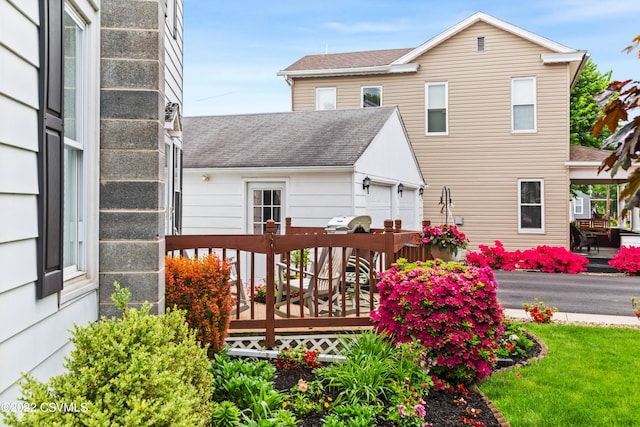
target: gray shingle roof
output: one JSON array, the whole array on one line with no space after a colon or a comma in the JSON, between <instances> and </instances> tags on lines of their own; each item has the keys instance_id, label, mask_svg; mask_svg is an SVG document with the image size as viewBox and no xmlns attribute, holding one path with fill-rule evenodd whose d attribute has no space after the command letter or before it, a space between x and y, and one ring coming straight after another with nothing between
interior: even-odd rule
<instances>
[{"instance_id":1,"label":"gray shingle roof","mask_svg":"<svg viewBox=\"0 0 640 427\"><path fill-rule=\"evenodd\" d=\"M571 144L570 147L570 161L595 162L601 162L611 154L611 151L588 147Z\"/></svg>"},{"instance_id":2,"label":"gray shingle roof","mask_svg":"<svg viewBox=\"0 0 640 427\"><path fill-rule=\"evenodd\" d=\"M305 56L282 71L314 70L319 69L334 69L360 67L368 67L386 65L390 64L407 53L413 50L413 48L406 48L402 49L395 49L367 51Z\"/></svg>"},{"instance_id":3,"label":"gray shingle roof","mask_svg":"<svg viewBox=\"0 0 640 427\"><path fill-rule=\"evenodd\" d=\"M289 167L320 166L352 166L365 150L395 110L395 106L347 110L309 111L242 115L183 117L183 139L184 153L183 164L185 168L226 167Z\"/></svg>"}]
</instances>

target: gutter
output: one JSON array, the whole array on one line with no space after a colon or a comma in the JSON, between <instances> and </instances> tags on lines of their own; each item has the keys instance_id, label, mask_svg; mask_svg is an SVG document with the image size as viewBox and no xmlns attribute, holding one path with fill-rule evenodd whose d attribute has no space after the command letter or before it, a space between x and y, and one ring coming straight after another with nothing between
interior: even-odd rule
<instances>
[{"instance_id":1,"label":"gutter","mask_svg":"<svg viewBox=\"0 0 640 427\"><path fill-rule=\"evenodd\" d=\"M345 68L334 69L312 70L282 70L277 73L278 76L283 76L287 80L294 78L317 77L330 77L335 76L358 75L383 74L414 73L418 70L420 64L399 64L395 65L392 64L388 65L367 67Z\"/></svg>"}]
</instances>

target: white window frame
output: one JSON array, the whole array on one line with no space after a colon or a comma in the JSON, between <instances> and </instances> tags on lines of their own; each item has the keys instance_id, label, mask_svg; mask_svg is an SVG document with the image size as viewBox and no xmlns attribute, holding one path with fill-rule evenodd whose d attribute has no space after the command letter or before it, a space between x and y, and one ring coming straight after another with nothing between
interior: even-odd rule
<instances>
[{"instance_id":1,"label":"white window frame","mask_svg":"<svg viewBox=\"0 0 640 427\"><path fill-rule=\"evenodd\" d=\"M80 121L82 131L75 141L65 137L65 147L82 147L82 168L78 168L76 178L82 185L79 195L78 212L82 221L78 222L79 262L63 269L63 288L59 295L58 303L61 308L90 292L94 292L98 287L99 191L99 156L100 126L99 109L100 77L98 67L91 66L100 62L100 26L95 23L99 21L93 3L81 0L73 2L64 1L64 10L81 28L80 61L81 81L77 85L81 92L81 101L76 107L76 119Z\"/></svg>"},{"instance_id":2,"label":"white window frame","mask_svg":"<svg viewBox=\"0 0 640 427\"><path fill-rule=\"evenodd\" d=\"M511 128L513 133L530 133L537 132L537 82L535 77L520 77L516 78L511 78ZM527 106L530 105L533 107L533 127L525 129L516 129L516 116L515 112L516 106ZM516 83L522 81L532 81L532 93L528 95L532 98L530 103L516 103L516 92L515 87Z\"/></svg>"},{"instance_id":3,"label":"white window frame","mask_svg":"<svg viewBox=\"0 0 640 427\"><path fill-rule=\"evenodd\" d=\"M426 82L425 85L425 135L430 136L444 135L448 135L449 127L448 121L449 117L448 104L448 82ZM437 86L444 86L444 92L445 128L445 132L429 132L429 111L430 110L429 99L430 88Z\"/></svg>"},{"instance_id":4,"label":"white window frame","mask_svg":"<svg viewBox=\"0 0 640 427\"><path fill-rule=\"evenodd\" d=\"M369 108L373 106L365 106L364 100L365 90L370 89L377 89L379 92L379 105L377 106L382 106L382 86L377 86L373 85L375 86L365 86L361 87L361 95L360 100L361 98L361 108Z\"/></svg>"},{"instance_id":5,"label":"white window frame","mask_svg":"<svg viewBox=\"0 0 640 427\"><path fill-rule=\"evenodd\" d=\"M524 233L541 234L545 232L545 216L544 179L533 178L527 179L518 179L517 203L518 209L518 229L519 233ZM539 206L541 223L539 228L527 227L522 227L522 208L529 206L533 206L531 207ZM532 203L522 204L522 183L536 182L540 183L540 203Z\"/></svg>"},{"instance_id":6,"label":"white window frame","mask_svg":"<svg viewBox=\"0 0 640 427\"><path fill-rule=\"evenodd\" d=\"M584 199L581 197L577 197L579 198L574 199L574 214L577 215L583 215L584 213Z\"/></svg>"},{"instance_id":7,"label":"white window frame","mask_svg":"<svg viewBox=\"0 0 640 427\"><path fill-rule=\"evenodd\" d=\"M64 188L65 192L64 232L63 234L65 250L63 254L64 268L63 273L65 281L83 275L86 270L86 222L87 209L85 184L87 171L85 159L85 151L87 143L87 130L85 125L87 121L87 44L86 40L87 32L87 25L80 17L78 13L65 2L64 15L69 16L76 26L76 60L74 73L75 81L74 125L75 139L70 138L67 131L64 136L65 152ZM66 72L68 68L65 63L65 92L67 88ZM72 164L73 158L74 170L66 169ZM69 117L65 106L65 120ZM68 264L69 257L74 260L72 264ZM72 195L68 194L70 189L74 190ZM72 129L68 123L65 129Z\"/></svg>"},{"instance_id":8,"label":"white window frame","mask_svg":"<svg viewBox=\"0 0 640 427\"><path fill-rule=\"evenodd\" d=\"M336 95L336 87L320 87L316 89L316 110L334 110L337 108ZM321 104L321 94L327 94L332 95L333 108L325 108Z\"/></svg>"}]
</instances>

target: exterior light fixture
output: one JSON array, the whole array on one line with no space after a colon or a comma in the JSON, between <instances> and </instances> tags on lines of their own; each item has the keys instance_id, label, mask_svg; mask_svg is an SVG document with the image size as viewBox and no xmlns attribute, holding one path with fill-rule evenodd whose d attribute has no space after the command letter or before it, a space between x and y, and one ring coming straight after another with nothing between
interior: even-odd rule
<instances>
[{"instance_id":1,"label":"exterior light fixture","mask_svg":"<svg viewBox=\"0 0 640 427\"><path fill-rule=\"evenodd\" d=\"M401 198L402 196L402 194L404 189L404 185L401 183L399 183L397 189L398 194L399 194Z\"/></svg>"},{"instance_id":2,"label":"exterior light fixture","mask_svg":"<svg viewBox=\"0 0 640 427\"><path fill-rule=\"evenodd\" d=\"M202 175L201 178L202 182L209 182L210 178L210 176L208 175Z\"/></svg>"},{"instance_id":3,"label":"exterior light fixture","mask_svg":"<svg viewBox=\"0 0 640 427\"><path fill-rule=\"evenodd\" d=\"M367 176L362 180L363 190L365 190L366 188L367 194L369 194L369 189L371 181L371 179Z\"/></svg>"},{"instance_id":4,"label":"exterior light fixture","mask_svg":"<svg viewBox=\"0 0 640 427\"><path fill-rule=\"evenodd\" d=\"M422 197L424 193L424 186L420 186L419 191L419 196Z\"/></svg>"}]
</instances>

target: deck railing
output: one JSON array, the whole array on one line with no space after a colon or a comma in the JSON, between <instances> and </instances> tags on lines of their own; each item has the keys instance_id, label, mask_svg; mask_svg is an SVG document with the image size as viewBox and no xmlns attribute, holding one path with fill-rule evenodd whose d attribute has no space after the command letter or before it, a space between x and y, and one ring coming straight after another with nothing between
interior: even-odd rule
<instances>
[{"instance_id":1,"label":"deck railing","mask_svg":"<svg viewBox=\"0 0 640 427\"><path fill-rule=\"evenodd\" d=\"M370 312L376 308L375 287L378 273L387 269L399 258L406 258L410 261L431 259L430 255L421 247L415 244L416 231L402 230L400 221L386 220L384 229L372 229L370 233L340 234L327 233L324 228L291 226L291 218L286 218L285 234L277 234L275 223L267 220L265 235L186 235L166 236L166 251L168 255L200 256L207 253L215 253L232 263L232 291L234 295L234 305L230 329L235 332L250 331L264 333L266 347L271 348L275 343L276 330L295 328L316 328L320 329L371 326ZM328 258L328 266L341 265L341 271L329 271L328 277L339 275L337 288L329 288L326 293L314 292L306 301L298 300L295 289L303 288L310 282L304 277L318 277L322 252ZM291 262L291 252L308 250L309 262L299 273ZM266 289L266 300L262 303L256 302L255 294L257 285L264 285ZM334 262L336 257L343 257L342 262Z\"/></svg>"}]
</instances>

